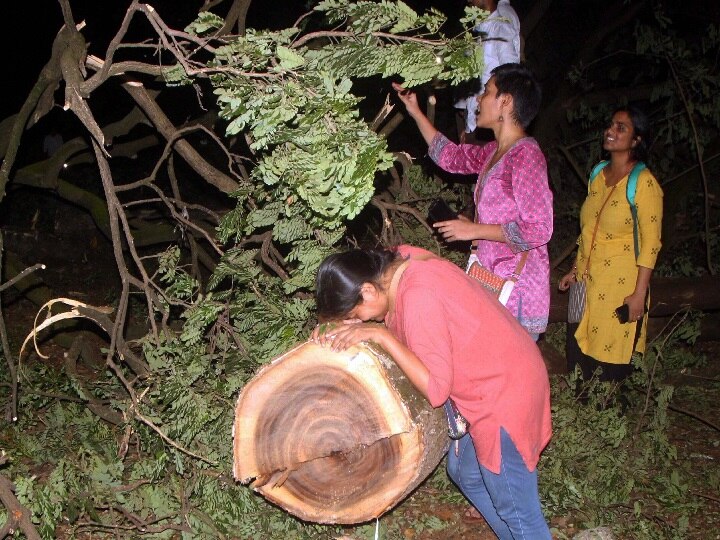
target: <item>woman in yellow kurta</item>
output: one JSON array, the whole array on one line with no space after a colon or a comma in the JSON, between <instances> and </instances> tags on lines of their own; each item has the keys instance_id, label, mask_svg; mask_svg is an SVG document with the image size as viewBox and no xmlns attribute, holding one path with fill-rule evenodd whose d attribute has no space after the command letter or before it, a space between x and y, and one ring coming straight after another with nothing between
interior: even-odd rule
<instances>
[{"instance_id":1,"label":"woman in yellow kurta","mask_svg":"<svg viewBox=\"0 0 720 540\"><path fill-rule=\"evenodd\" d=\"M560 280L559 289L566 290L573 281L585 278L587 282L586 309L579 324L568 324L568 366L571 370L579 363L587 380L598 368L602 368L601 381L621 381L632 372L631 360L634 352L643 353L645 349L649 281L661 246L662 205L663 193L656 179L647 168L639 174L634 200L637 211L638 252L636 256L634 237L634 223L626 191L629 175L635 165L646 158L649 141L648 118L635 107L625 107L615 111L610 126L604 131L603 148L609 155L609 162L589 185L589 192L580 212L581 233L575 268ZM619 320L616 309L626 303L629 316L627 324Z\"/></svg>"}]
</instances>

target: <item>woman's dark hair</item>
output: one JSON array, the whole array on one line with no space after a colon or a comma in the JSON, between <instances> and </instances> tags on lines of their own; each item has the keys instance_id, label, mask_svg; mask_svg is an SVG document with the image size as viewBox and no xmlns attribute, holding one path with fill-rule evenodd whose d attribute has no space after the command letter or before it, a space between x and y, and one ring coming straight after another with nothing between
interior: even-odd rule
<instances>
[{"instance_id":1,"label":"woman's dark hair","mask_svg":"<svg viewBox=\"0 0 720 540\"><path fill-rule=\"evenodd\" d=\"M361 288L364 283L372 283L379 286L380 280L383 273L391 263L395 261L399 255L393 250L370 249L366 250L357 249L330 255L321 264L316 275L316 299L319 318L323 320L340 318L344 316L356 306L361 300Z\"/></svg>"},{"instance_id":2,"label":"woman's dark hair","mask_svg":"<svg viewBox=\"0 0 720 540\"><path fill-rule=\"evenodd\" d=\"M612 112L611 119L617 112L626 112L631 120L633 129L633 139L637 141L636 145L630 149L630 156L633 160L646 162L649 156L649 150L652 143L652 131L650 121L646 113L637 106L632 105L622 106L617 108Z\"/></svg>"},{"instance_id":3,"label":"woman's dark hair","mask_svg":"<svg viewBox=\"0 0 720 540\"><path fill-rule=\"evenodd\" d=\"M513 63L499 65L491 71L497 90L497 95L507 94L512 96L514 105L513 120L526 129L537 114L541 104L542 94L540 85L531 70L521 64Z\"/></svg>"}]
</instances>

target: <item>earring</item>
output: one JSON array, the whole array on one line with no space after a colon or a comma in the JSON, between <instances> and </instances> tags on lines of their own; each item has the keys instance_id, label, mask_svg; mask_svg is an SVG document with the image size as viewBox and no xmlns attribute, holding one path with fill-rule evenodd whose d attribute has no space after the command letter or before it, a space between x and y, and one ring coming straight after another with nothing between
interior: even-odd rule
<instances>
[{"instance_id":1,"label":"earring","mask_svg":"<svg viewBox=\"0 0 720 540\"><path fill-rule=\"evenodd\" d=\"M503 115L501 114L498 119L501 122L505 121L504 120Z\"/></svg>"}]
</instances>

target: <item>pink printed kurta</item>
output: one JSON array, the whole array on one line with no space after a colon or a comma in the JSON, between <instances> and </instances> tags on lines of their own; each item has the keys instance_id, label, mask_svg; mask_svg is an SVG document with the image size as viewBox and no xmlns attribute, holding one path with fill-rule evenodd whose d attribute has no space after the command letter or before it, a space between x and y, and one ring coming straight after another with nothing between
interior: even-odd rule
<instances>
[{"instance_id":1,"label":"pink printed kurta","mask_svg":"<svg viewBox=\"0 0 720 540\"><path fill-rule=\"evenodd\" d=\"M534 334L544 332L547 326L550 298L549 260L547 246L553 232L553 198L548 183L546 159L534 138L526 137L516 142L492 168L487 168L497 148L497 142L493 141L482 146L454 143L439 133L430 144L429 156L445 171L462 174L479 174L475 190L476 222L484 224L501 224L506 242L478 240L477 256L481 264L506 279L514 272L523 251L528 251L527 261L506 306L528 332Z\"/></svg>"},{"instance_id":2,"label":"pink printed kurta","mask_svg":"<svg viewBox=\"0 0 720 540\"><path fill-rule=\"evenodd\" d=\"M388 314L385 321L389 330L416 355L429 371L428 399L433 407L440 407L450 396L467 420L479 463L496 474L500 474L501 460L500 428L504 428L510 436L529 471L535 470L542 450L551 438L550 390L547 370L537 345L506 309L479 284L451 262L419 248L403 245L397 248L398 253L411 261L401 276L396 289L394 312Z\"/></svg>"}]
</instances>

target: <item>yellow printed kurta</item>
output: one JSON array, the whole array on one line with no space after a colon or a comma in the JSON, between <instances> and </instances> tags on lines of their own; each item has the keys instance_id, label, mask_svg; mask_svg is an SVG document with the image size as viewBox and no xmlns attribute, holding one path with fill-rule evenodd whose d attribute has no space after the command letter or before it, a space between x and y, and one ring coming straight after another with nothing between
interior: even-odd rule
<instances>
[{"instance_id":1,"label":"yellow printed kurta","mask_svg":"<svg viewBox=\"0 0 720 540\"><path fill-rule=\"evenodd\" d=\"M635 199L638 221L639 253L636 260L633 235L633 220L626 194L628 175L620 180L614 189L606 186L604 172L600 172L590 185L589 192L580 212L581 233L577 259L577 279L581 280L588 263L588 255L597 218L600 212L598 228L589 261L586 308L575 335L579 346L583 353L601 362L620 364L629 364L634 351L643 353L645 349L647 318L645 314L640 336L634 348L637 322L620 323L614 310L635 290L639 265L653 270L661 245L661 229L663 210L663 192L654 176L646 169L639 174ZM600 214L601 207L607 198L607 203Z\"/></svg>"}]
</instances>

